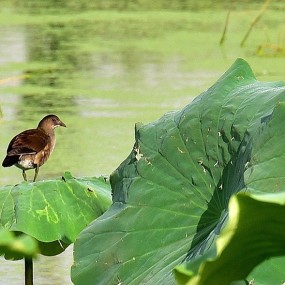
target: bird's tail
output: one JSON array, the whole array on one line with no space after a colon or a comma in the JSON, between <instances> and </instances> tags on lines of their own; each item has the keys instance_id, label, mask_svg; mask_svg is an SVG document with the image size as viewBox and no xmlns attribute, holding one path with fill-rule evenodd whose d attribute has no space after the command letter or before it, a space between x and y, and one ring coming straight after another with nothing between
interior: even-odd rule
<instances>
[{"instance_id":1,"label":"bird's tail","mask_svg":"<svg viewBox=\"0 0 285 285\"><path fill-rule=\"evenodd\" d=\"M9 167L13 165L18 162L18 158L20 157L16 156L9 156L7 155L3 161L2 164L3 167Z\"/></svg>"}]
</instances>

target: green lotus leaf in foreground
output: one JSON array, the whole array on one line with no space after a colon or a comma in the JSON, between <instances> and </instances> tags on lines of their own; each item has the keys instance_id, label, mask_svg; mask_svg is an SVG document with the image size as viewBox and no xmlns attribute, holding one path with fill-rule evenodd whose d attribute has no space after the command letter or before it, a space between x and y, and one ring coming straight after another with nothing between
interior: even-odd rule
<instances>
[{"instance_id":1,"label":"green lotus leaf in foreground","mask_svg":"<svg viewBox=\"0 0 285 285\"><path fill-rule=\"evenodd\" d=\"M180 284L197 285L210 284L228 284L234 280L246 279L249 274L257 265L271 257L285 255L285 188L284 184L285 158L285 144L281 143L285 138L285 103L279 103L267 123L255 138L256 142L253 142L253 146L251 158L248 164L248 168L245 173L245 190L247 194L238 194L231 199L229 206L229 221L221 235L217 241L217 254L210 258L206 256L177 268L177 279ZM267 276L266 283L263 278L258 278L263 271L258 271L251 273L248 280L259 280L253 284L281 284L285 281L284 262L279 262L276 268ZM267 268L275 261L268 261ZM226 272L226 274L221 274L221 271Z\"/></svg>"},{"instance_id":2,"label":"green lotus leaf in foreground","mask_svg":"<svg viewBox=\"0 0 285 285\"><path fill-rule=\"evenodd\" d=\"M54 255L61 252L70 244L74 242L79 232L89 224L93 220L102 214L111 205L111 197L110 184L103 181L103 179L92 178L88 178L75 179L67 172L62 179L45 181L41 181L33 183L24 182L14 186L7 186L1 187L0 196L1 213L0 220L1 225L4 229L18 233L23 233L39 241L39 248L41 253L45 255Z\"/></svg>"},{"instance_id":3,"label":"green lotus leaf in foreground","mask_svg":"<svg viewBox=\"0 0 285 285\"><path fill-rule=\"evenodd\" d=\"M39 251L38 245L37 241L33 238L29 236L25 235L20 235L18 236L14 233L10 231L5 229L1 229L0 232L0 255L5 254L5 255L8 259L9 257L19 259L24 257L24 256L28 257L32 257L36 255Z\"/></svg>"},{"instance_id":4,"label":"green lotus leaf in foreground","mask_svg":"<svg viewBox=\"0 0 285 285\"><path fill-rule=\"evenodd\" d=\"M221 247L216 247L216 240L228 220L228 205L231 197L240 192L281 192L284 184L284 158L285 148L282 144L284 131L283 105L279 101L285 101L285 87L283 82L266 83L257 81L247 63L239 58L232 66L213 86L199 96L190 104L180 111L169 113L158 120L147 125L137 125L135 133L135 145L129 156L111 176L111 182L113 194L113 206L82 231L75 243L74 252L74 264L72 270L72 280L76 285L101 284L177 284L172 270L183 262L194 262L195 273L200 272L200 266L207 258L215 259ZM232 256L236 263L246 262L247 254L241 262ZM238 201L246 196L238 196L231 201ZM278 140L272 135L278 132ZM183 282L189 281L187 275ZM219 273L225 275L226 271Z\"/></svg>"},{"instance_id":5,"label":"green lotus leaf in foreground","mask_svg":"<svg viewBox=\"0 0 285 285\"><path fill-rule=\"evenodd\" d=\"M263 261L273 256L285 255L285 193L281 192L271 196L263 195L255 195L239 194L235 196L230 200L229 211L229 221L221 235L217 241L217 257L208 260L204 259L199 268L198 272L193 270L192 262L177 268L177 277L179 284L196 285L217 284L226 285L235 280L246 279L253 268ZM255 280L254 284L269 284L274 285L281 284L285 277L284 268L284 263L278 263L277 268L284 269L279 273L275 269L266 275L266 282L258 279L260 273L252 273L248 281ZM245 282L240 284L246 284Z\"/></svg>"}]
</instances>

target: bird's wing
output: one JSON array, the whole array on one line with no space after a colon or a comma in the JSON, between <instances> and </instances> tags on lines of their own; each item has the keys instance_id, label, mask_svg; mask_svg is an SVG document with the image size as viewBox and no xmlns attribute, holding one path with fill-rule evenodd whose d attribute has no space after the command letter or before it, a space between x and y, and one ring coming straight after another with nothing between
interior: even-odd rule
<instances>
[{"instance_id":1,"label":"bird's wing","mask_svg":"<svg viewBox=\"0 0 285 285\"><path fill-rule=\"evenodd\" d=\"M42 131L38 129L32 129L24 131L13 138L10 143L7 150L7 155L10 156L14 155L31 154L36 153L44 149L48 142L49 136Z\"/></svg>"}]
</instances>

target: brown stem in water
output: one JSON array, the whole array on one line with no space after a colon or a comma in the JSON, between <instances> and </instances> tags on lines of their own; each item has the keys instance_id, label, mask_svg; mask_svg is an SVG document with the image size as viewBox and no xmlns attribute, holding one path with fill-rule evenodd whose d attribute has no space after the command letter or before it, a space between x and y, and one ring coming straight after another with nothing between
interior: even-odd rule
<instances>
[{"instance_id":1,"label":"brown stem in water","mask_svg":"<svg viewBox=\"0 0 285 285\"><path fill-rule=\"evenodd\" d=\"M227 29L229 20L230 14L231 11L229 10L227 15L225 24L222 36L220 40L220 43L218 44L222 45L224 43L226 36Z\"/></svg>"},{"instance_id":2,"label":"brown stem in water","mask_svg":"<svg viewBox=\"0 0 285 285\"><path fill-rule=\"evenodd\" d=\"M255 25L260 19L261 17L266 11L269 5L272 0L266 0L263 5L259 13L254 19L251 24L242 41L241 42L240 46L243 47L251 31Z\"/></svg>"}]
</instances>

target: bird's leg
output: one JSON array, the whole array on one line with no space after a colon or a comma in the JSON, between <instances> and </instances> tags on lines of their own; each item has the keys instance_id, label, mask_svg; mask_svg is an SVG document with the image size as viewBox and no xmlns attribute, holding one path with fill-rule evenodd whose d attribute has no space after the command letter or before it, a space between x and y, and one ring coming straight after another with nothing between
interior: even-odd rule
<instances>
[{"instance_id":1,"label":"bird's leg","mask_svg":"<svg viewBox=\"0 0 285 285\"><path fill-rule=\"evenodd\" d=\"M34 178L33 181L34 183L36 179L39 171L39 167L40 166L36 165Z\"/></svg>"},{"instance_id":2,"label":"bird's leg","mask_svg":"<svg viewBox=\"0 0 285 285\"><path fill-rule=\"evenodd\" d=\"M22 174L25 181L27 181L27 177L24 169L22 173Z\"/></svg>"}]
</instances>

